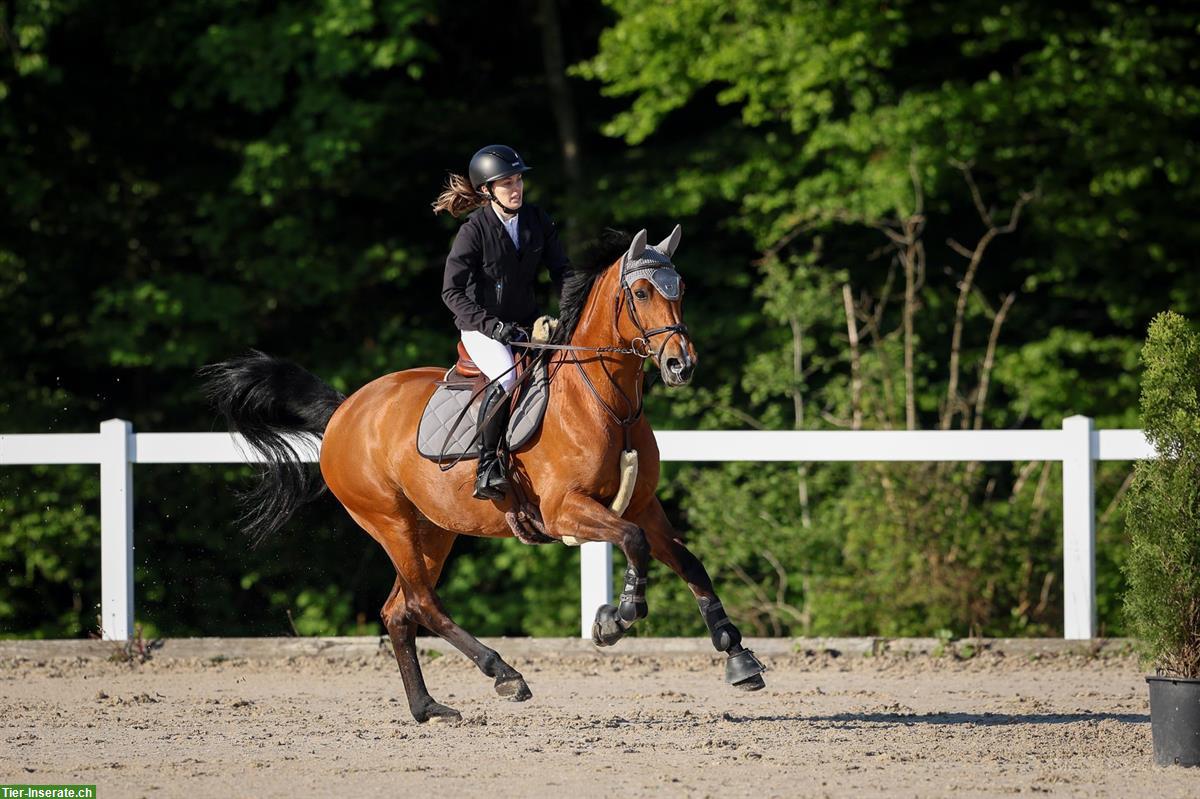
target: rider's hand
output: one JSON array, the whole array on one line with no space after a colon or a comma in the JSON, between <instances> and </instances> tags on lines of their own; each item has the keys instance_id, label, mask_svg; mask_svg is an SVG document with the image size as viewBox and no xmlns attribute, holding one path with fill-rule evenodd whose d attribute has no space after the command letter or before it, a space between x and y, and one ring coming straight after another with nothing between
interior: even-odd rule
<instances>
[{"instance_id":1,"label":"rider's hand","mask_svg":"<svg viewBox=\"0 0 1200 799\"><path fill-rule=\"evenodd\" d=\"M503 344L507 344L512 341L519 329L513 323L497 320L491 333L489 334L491 338Z\"/></svg>"}]
</instances>

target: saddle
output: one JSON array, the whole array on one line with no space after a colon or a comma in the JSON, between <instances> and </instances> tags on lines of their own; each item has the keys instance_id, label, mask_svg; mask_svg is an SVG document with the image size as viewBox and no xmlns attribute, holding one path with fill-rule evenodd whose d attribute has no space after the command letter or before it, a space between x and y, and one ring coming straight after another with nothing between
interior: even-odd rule
<instances>
[{"instance_id":1,"label":"saddle","mask_svg":"<svg viewBox=\"0 0 1200 799\"><path fill-rule=\"evenodd\" d=\"M458 359L454 366L454 371L458 376L470 379L482 377L482 372L471 359L461 339L457 343L457 353Z\"/></svg>"},{"instance_id":2,"label":"saddle","mask_svg":"<svg viewBox=\"0 0 1200 799\"><path fill-rule=\"evenodd\" d=\"M418 426L417 445L419 455L439 463L478 459L477 423L479 403L488 380L470 359L461 341L459 341L456 362L437 383L437 387L427 403ZM544 416L548 397L547 367L544 359L535 361L531 357L523 355L517 359L516 374L519 386L512 400L506 442L509 452L518 451L531 439L540 426ZM534 374L525 374L534 362Z\"/></svg>"}]
</instances>

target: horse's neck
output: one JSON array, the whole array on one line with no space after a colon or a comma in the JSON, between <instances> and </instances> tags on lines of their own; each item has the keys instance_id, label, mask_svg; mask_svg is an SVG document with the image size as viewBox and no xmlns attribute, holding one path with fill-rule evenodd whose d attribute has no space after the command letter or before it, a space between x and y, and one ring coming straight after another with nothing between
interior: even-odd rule
<instances>
[{"instance_id":1,"label":"horse's neck","mask_svg":"<svg viewBox=\"0 0 1200 799\"><path fill-rule=\"evenodd\" d=\"M603 418L606 423L619 426L598 403L598 397L618 418L632 417L640 400L640 382L643 378L641 359L634 355L580 351L563 351L557 379L565 379L576 389L562 396L573 405L569 412L588 412ZM618 337L616 321L613 317L617 289L614 269L610 269L597 280L591 291L586 305L569 343L580 347L623 347Z\"/></svg>"}]
</instances>

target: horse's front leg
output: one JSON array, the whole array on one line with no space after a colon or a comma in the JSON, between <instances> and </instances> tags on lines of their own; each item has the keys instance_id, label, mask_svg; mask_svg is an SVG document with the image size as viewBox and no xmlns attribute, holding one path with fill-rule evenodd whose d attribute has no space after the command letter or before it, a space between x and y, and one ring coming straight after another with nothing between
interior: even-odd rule
<instances>
[{"instance_id":1,"label":"horse's front leg","mask_svg":"<svg viewBox=\"0 0 1200 799\"><path fill-rule=\"evenodd\" d=\"M741 689L751 691L758 690L766 686L761 673L767 669L749 649L742 646L740 631L729 619L713 588L711 580L703 565L686 547L676 533L657 499L653 498L631 515L633 522L644 531L652 556L669 567L686 582L696 598L713 644L718 651L727 653L726 670L726 682Z\"/></svg>"},{"instance_id":2,"label":"horse's front leg","mask_svg":"<svg viewBox=\"0 0 1200 799\"><path fill-rule=\"evenodd\" d=\"M617 605L606 604L599 607L593 626L593 641L598 646L610 646L622 638L638 619L644 618L648 613L646 594L648 563L650 552L646 535L638 525L622 518L597 501L583 494L572 494L564 499L561 509L550 527L560 534L573 536L582 541L599 541L618 545L626 556L627 562L623 588Z\"/></svg>"}]
</instances>

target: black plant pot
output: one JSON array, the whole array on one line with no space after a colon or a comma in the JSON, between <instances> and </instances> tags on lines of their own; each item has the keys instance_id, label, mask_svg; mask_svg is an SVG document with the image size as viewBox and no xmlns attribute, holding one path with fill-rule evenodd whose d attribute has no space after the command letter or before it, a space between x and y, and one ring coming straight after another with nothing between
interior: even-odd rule
<instances>
[{"instance_id":1,"label":"black plant pot","mask_svg":"<svg viewBox=\"0 0 1200 799\"><path fill-rule=\"evenodd\" d=\"M1146 680L1149 685L1152 735L1155 761L1158 765L1176 765L1192 767L1200 765L1200 679L1187 679L1153 676L1147 676Z\"/></svg>"}]
</instances>

